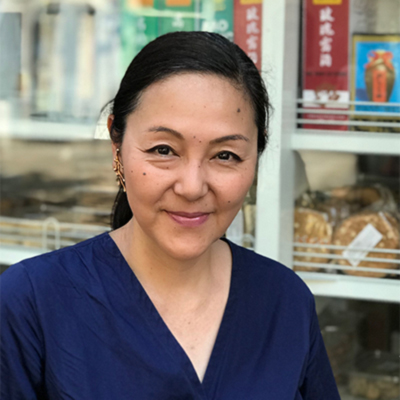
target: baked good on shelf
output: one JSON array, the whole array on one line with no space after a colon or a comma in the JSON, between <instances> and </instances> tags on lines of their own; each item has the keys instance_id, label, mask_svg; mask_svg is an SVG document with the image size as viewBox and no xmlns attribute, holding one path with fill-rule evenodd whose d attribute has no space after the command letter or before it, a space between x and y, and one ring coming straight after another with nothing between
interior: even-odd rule
<instances>
[{"instance_id":1,"label":"baked good on shelf","mask_svg":"<svg viewBox=\"0 0 400 400\"><path fill-rule=\"evenodd\" d=\"M316 210L323 212L328 216L328 222L334 227L340 223L344 219L350 216L354 211L354 206L347 202L341 199L329 198L324 201L316 204Z\"/></svg>"},{"instance_id":2,"label":"baked good on shelf","mask_svg":"<svg viewBox=\"0 0 400 400\"><path fill-rule=\"evenodd\" d=\"M362 352L356 357L355 364L349 374L349 391L351 395L358 398L374 400L392 400L399 399L400 393L399 368L399 358L394 354L388 353L377 350L375 351L366 351Z\"/></svg>"},{"instance_id":3,"label":"baked good on shelf","mask_svg":"<svg viewBox=\"0 0 400 400\"><path fill-rule=\"evenodd\" d=\"M333 236L333 244L340 246L349 246L356 238L360 238L361 232L366 229L375 230L379 232L383 236L373 248L399 250L399 225L396 219L386 212L364 212L353 215L344 220L335 230ZM345 259L346 251L343 256L343 250L335 250L334 253L343 257L343 259L335 260L336 265L351 266L384 269L394 269L398 268L398 264L375 261L362 261L364 257L387 259L393 260L397 258L397 255L393 253L383 253L371 251L369 252L357 262L356 259L353 263L349 262L349 258ZM351 270L342 270L345 274L368 277L385 277L387 273ZM360 244L356 246L360 249Z\"/></svg>"},{"instance_id":4,"label":"baked good on shelf","mask_svg":"<svg viewBox=\"0 0 400 400\"><path fill-rule=\"evenodd\" d=\"M348 186L344 187L335 188L330 191L330 195L335 198L344 200L350 203L357 203L364 207L372 204L382 199L382 195L380 189L376 187Z\"/></svg>"},{"instance_id":5,"label":"baked good on shelf","mask_svg":"<svg viewBox=\"0 0 400 400\"><path fill-rule=\"evenodd\" d=\"M329 222L326 214L312 209L297 207L294 212L294 241L307 244L320 244L322 247L307 247L295 246L294 251L310 253L329 254L330 250L323 246L331 244L332 236L332 227ZM298 256L294 255L294 261L310 263L310 266L294 266L294 270L299 271L309 271L314 272L321 271L322 268L318 267L313 267L311 263L328 263L329 258L325 257L307 256Z\"/></svg>"},{"instance_id":6,"label":"baked good on shelf","mask_svg":"<svg viewBox=\"0 0 400 400\"><path fill-rule=\"evenodd\" d=\"M362 186L358 185L335 188L325 193L330 198L344 201L352 206L353 212L370 211L379 212L377 211L396 212L396 203L394 199L393 194L389 188L379 184L377 184L370 186Z\"/></svg>"},{"instance_id":7,"label":"baked good on shelf","mask_svg":"<svg viewBox=\"0 0 400 400\"><path fill-rule=\"evenodd\" d=\"M343 198L331 196L330 192L312 191L306 191L296 199L296 206L302 208L307 208L322 212L327 215L329 221L333 227L353 213L359 211L360 206L357 204L350 203Z\"/></svg>"}]
</instances>

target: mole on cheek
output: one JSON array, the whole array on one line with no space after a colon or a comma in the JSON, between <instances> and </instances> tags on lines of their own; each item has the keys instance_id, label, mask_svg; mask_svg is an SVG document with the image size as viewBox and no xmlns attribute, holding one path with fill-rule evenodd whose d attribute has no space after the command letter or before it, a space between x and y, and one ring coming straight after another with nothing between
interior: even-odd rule
<instances>
[{"instance_id":1,"label":"mole on cheek","mask_svg":"<svg viewBox=\"0 0 400 400\"><path fill-rule=\"evenodd\" d=\"M240 113L241 111L239 107L237 110L237 113Z\"/></svg>"},{"instance_id":2,"label":"mole on cheek","mask_svg":"<svg viewBox=\"0 0 400 400\"><path fill-rule=\"evenodd\" d=\"M143 172L143 175L146 175L146 172Z\"/></svg>"},{"instance_id":3,"label":"mole on cheek","mask_svg":"<svg viewBox=\"0 0 400 400\"><path fill-rule=\"evenodd\" d=\"M228 201L228 203L231 203L231 201Z\"/></svg>"}]
</instances>

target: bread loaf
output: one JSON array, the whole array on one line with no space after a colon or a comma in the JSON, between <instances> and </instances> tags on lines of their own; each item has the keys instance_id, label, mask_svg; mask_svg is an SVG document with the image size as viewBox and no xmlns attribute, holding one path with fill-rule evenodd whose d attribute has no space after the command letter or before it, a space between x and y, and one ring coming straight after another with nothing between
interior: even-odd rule
<instances>
[{"instance_id":1,"label":"bread loaf","mask_svg":"<svg viewBox=\"0 0 400 400\"><path fill-rule=\"evenodd\" d=\"M294 217L294 241L297 242L303 243L327 245L331 244L332 236L332 226L327 220L326 214L307 208L295 208ZM294 261L305 262L310 263L310 267L306 266L294 266L294 270L301 271L309 271L314 272L321 271L321 268L317 267L312 267L312 263L328 263L329 258L310 256L294 256ZM312 253L330 254L330 250L322 246L318 248L311 247L313 248L295 246L294 251Z\"/></svg>"},{"instance_id":2,"label":"bread loaf","mask_svg":"<svg viewBox=\"0 0 400 400\"><path fill-rule=\"evenodd\" d=\"M370 224L382 234L382 239L376 244L375 248L382 249L399 249L399 227L397 221L390 214L382 212L368 212L354 215L344 220L335 230L333 237L333 244L340 246L349 246L365 227ZM398 264L375 261L363 261L361 260L358 265L360 267L387 269L394 269L398 268ZM357 276L374 277L386 277L386 273L351 270L344 270L344 273ZM397 259L396 254L374 252L370 251L365 257L388 259ZM347 259L335 260L336 265L351 266L351 263ZM334 253L342 256L343 250L335 250Z\"/></svg>"},{"instance_id":3,"label":"bread loaf","mask_svg":"<svg viewBox=\"0 0 400 400\"><path fill-rule=\"evenodd\" d=\"M349 186L332 189L329 194L334 198L341 199L346 201L350 203L358 203L362 207L368 206L382 199L382 194L378 187L373 187Z\"/></svg>"}]
</instances>

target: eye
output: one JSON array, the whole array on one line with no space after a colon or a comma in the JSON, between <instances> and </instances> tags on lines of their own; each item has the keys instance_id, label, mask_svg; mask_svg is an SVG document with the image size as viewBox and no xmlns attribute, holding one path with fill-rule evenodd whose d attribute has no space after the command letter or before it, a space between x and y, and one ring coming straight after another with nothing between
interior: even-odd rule
<instances>
[{"instance_id":1,"label":"eye","mask_svg":"<svg viewBox=\"0 0 400 400\"><path fill-rule=\"evenodd\" d=\"M150 153L154 153L163 156L167 156L175 154L171 147L167 145L158 145L147 151Z\"/></svg>"},{"instance_id":2,"label":"eye","mask_svg":"<svg viewBox=\"0 0 400 400\"><path fill-rule=\"evenodd\" d=\"M223 152L218 153L216 157L218 159L224 161L242 161L241 158L237 155L229 151L221 151Z\"/></svg>"},{"instance_id":3,"label":"eye","mask_svg":"<svg viewBox=\"0 0 400 400\"><path fill-rule=\"evenodd\" d=\"M158 154L163 155L169 155L172 151L170 147L168 146L159 146L155 149Z\"/></svg>"}]
</instances>

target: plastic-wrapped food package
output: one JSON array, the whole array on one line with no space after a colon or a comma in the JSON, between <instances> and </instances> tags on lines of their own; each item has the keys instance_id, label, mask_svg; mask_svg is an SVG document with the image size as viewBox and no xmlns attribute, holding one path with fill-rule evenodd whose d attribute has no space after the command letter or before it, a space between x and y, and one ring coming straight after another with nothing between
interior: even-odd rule
<instances>
[{"instance_id":1,"label":"plastic-wrapped food package","mask_svg":"<svg viewBox=\"0 0 400 400\"><path fill-rule=\"evenodd\" d=\"M392 192L387 188L381 185L378 184L370 186L364 186L358 185L339 187L326 191L305 191L296 201L296 206L301 207L310 208L327 213L331 222L335 224L346 218L352 214L358 213L362 211L385 211L393 214L397 214L397 207Z\"/></svg>"},{"instance_id":2,"label":"plastic-wrapped food package","mask_svg":"<svg viewBox=\"0 0 400 400\"><path fill-rule=\"evenodd\" d=\"M396 260L398 256L394 253L384 253L373 251L374 248L381 249L390 249L395 250L399 249L399 225L396 219L387 212L363 212L351 216L343 221L335 230L333 236L333 244L340 246L347 246L347 250L335 250L334 253L343 257L342 259L335 260L336 264L347 266L372 268L383 269L398 269L398 263L389 263L384 261L389 260ZM387 276L387 272L379 272L359 271L351 269L346 269L344 273L357 276L372 277L378 278ZM365 257L372 258L382 259L382 262L378 260L374 261L364 261Z\"/></svg>"},{"instance_id":3,"label":"plastic-wrapped food package","mask_svg":"<svg viewBox=\"0 0 400 400\"><path fill-rule=\"evenodd\" d=\"M334 256L330 263L347 267L354 267L373 268L390 270L398 268L399 264L395 262L398 257L395 251L399 249L400 236L397 210L393 195L389 189L381 185L364 186L356 185L336 188L326 191L308 191L302 194L296 201L294 237L294 242L300 242L318 244L331 244L347 248L331 250ZM369 277L386 277L388 272L354 270L349 268L342 271L346 274ZM295 255L294 261L321 263L328 263L330 259ZM295 247L295 251L314 253L329 253L329 249L322 247ZM306 266L295 266L295 270L310 271L320 271L320 269ZM333 231L332 240L328 239L328 223ZM389 252L372 251L374 248L381 250L389 250ZM365 257L374 258L377 260L364 261Z\"/></svg>"},{"instance_id":4,"label":"plastic-wrapped food package","mask_svg":"<svg viewBox=\"0 0 400 400\"><path fill-rule=\"evenodd\" d=\"M295 246L294 251L299 252L323 254L330 254L330 250L323 245L330 245L332 240L332 226L328 219L327 214L308 208L296 207L294 214L294 241L299 243L310 244L320 244L320 247L309 247ZM329 258L312 255L308 256L302 256L294 255L294 261L310 263L310 266L295 266L293 270L302 271L310 271L312 272L321 271L321 268L312 266L312 263L328 263Z\"/></svg>"},{"instance_id":5,"label":"plastic-wrapped food package","mask_svg":"<svg viewBox=\"0 0 400 400\"><path fill-rule=\"evenodd\" d=\"M349 390L352 395L362 399L379 400L394 400L400 398L400 381L399 376L400 366L399 357L392 354L378 351L372 352L363 352L357 357L354 370L349 373Z\"/></svg>"},{"instance_id":6,"label":"plastic-wrapped food package","mask_svg":"<svg viewBox=\"0 0 400 400\"><path fill-rule=\"evenodd\" d=\"M312 191L308 191L304 193L297 199L296 204L298 207L309 208L319 211L325 214L333 227L353 213L359 210L357 206L348 202L344 199L334 197L329 194L329 192Z\"/></svg>"},{"instance_id":7,"label":"plastic-wrapped food package","mask_svg":"<svg viewBox=\"0 0 400 400\"><path fill-rule=\"evenodd\" d=\"M377 184L370 186L364 186L358 185L335 188L325 193L327 197L334 199L343 201L350 205L351 205L353 213L366 210L373 211L384 211L392 213L396 213L396 203L390 190L382 185Z\"/></svg>"}]
</instances>

